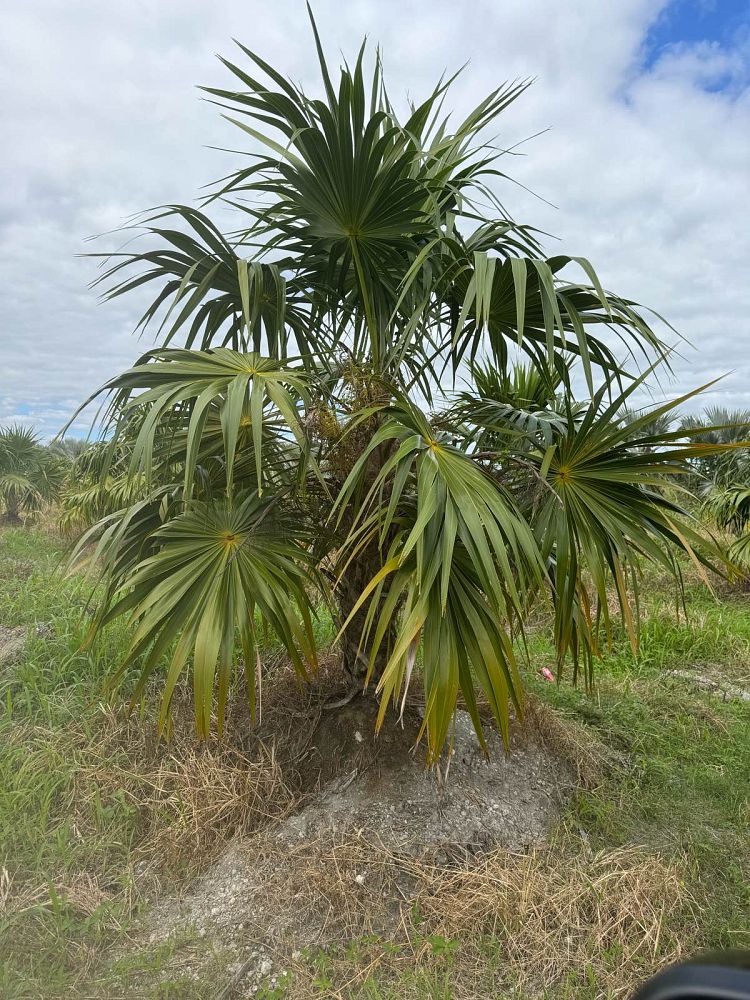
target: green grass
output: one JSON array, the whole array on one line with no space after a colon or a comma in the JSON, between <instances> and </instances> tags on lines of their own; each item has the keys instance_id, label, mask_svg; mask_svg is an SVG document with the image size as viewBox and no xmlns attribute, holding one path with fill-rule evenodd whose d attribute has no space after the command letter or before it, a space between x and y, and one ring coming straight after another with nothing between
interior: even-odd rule
<instances>
[{"instance_id":1,"label":"green grass","mask_svg":"<svg viewBox=\"0 0 750 1000\"><path fill-rule=\"evenodd\" d=\"M750 947L750 846L748 842L748 785L750 778L747 707L737 704L711 705L707 716L703 697L691 695L680 682L655 677L602 676L595 704L576 692L563 688L543 693L561 712L593 728L604 743L626 753L631 761L627 769L595 791L581 794L576 802L576 819L597 846L611 846L631 842L644 843L668 854L686 851L691 861L691 886L703 907L701 941L704 947Z\"/></svg>"},{"instance_id":2,"label":"green grass","mask_svg":"<svg viewBox=\"0 0 750 1000\"><path fill-rule=\"evenodd\" d=\"M188 936L159 948L124 949L138 911L131 856L144 830L133 799L110 790L100 795L81 779L81 762L100 737L102 720L123 695L107 691L106 679L127 646L126 626L115 624L93 651L80 651L88 620L85 612L90 585L79 577L65 580L60 573L65 551L57 540L32 529L0 532L0 626L45 624L50 634L30 638L23 658L11 667L0 667L0 868L6 867L17 891L33 892L24 911L7 916L0 905L0 996L13 1000L29 997L201 997L215 994L216 970L197 982L185 972L187 957L201 944ZM611 848L634 842L688 859L688 887L701 907L698 932L686 926L684 935L701 947L750 947L750 852L748 790L750 783L750 709L747 703L719 701L664 672L712 663L736 683L750 688L750 597L735 591L713 597L695 581L687 586L687 618L676 613L673 597L660 579L647 580L640 654L636 660L619 631L597 670L597 689L591 696L568 685L544 683L537 671L543 665L554 667L554 654L542 627L531 632L527 681L534 694L586 729L623 762L595 789L580 792L562 823L584 834L594 847ZM411 969L396 982L370 977L362 997L450 997L452 969L449 955L433 969ZM80 882L83 872L95 877L107 897L84 908L64 902L53 886ZM584 980L574 978L562 993L573 998L596 995ZM317 627L321 646L334 635L330 618L323 614ZM490 939L485 946L487 970L503 960Z\"/></svg>"},{"instance_id":3,"label":"green grass","mask_svg":"<svg viewBox=\"0 0 750 1000\"><path fill-rule=\"evenodd\" d=\"M596 691L592 696L567 684L551 685L534 674L528 679L531 689L563 715L587 726L606 745L627 755L628 765L598 789L578 796L574 818L599 847L635 842L649 844L663 852L686 852L691 864L691 886L704 909L701 918L701 944L707 948L750 947L750 704L739 701L725 701L702 692L682 679L668 676L669 670L719 670L722 677L750 689L750 597L736 590L713 596L700 582L686 587L686 611L677 612L671 591L657 583L647 588L638 658L634 657L623 634L618 636L597 666ZM553 666L553 649L541 633L532 638L534 663Z\"/></svg>"},{"instance_id":4,"label":"green grass","mask_svg":"<svg viewBox=\"0 0 750 1000\"><path fill-rule=\"evenodd\" d=\"M77 967L111 940L128 907L123 903L105 904L92 914L80 915L55 896L54 883L67 882L81 872L110 872L115 896L125 896L129 853L134 827L132 809L127 803L100 802L91 820L91 836L80 836L68 817L76 792L78 746L71 727L81 724L95 739L96 702L104 696L105 665L115 654L123 636L114 631L96 653L79 652L86 625L84 611L88 589L80 579L64 581L59 574L64 550L53 540L36 532L19 530L0 533L0 625L44 625L50 630L47 638L30 637L24 657L12 666L0 668L0 688L3 711L0 720L0 860L13 878L13 887L36 890L38 897L24 913L4 919L0 911L0 935L6 942L0 949L0 996L11 998L62 994L77 976Z\"/></svg>"}]
</instances>

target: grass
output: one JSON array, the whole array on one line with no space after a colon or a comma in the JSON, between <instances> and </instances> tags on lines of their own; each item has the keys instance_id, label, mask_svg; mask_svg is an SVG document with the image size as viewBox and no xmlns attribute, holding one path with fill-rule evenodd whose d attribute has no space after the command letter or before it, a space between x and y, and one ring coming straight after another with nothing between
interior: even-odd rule
<instances>
[{"instance_id":1,"label":"grass","mask_svg":"<svg viewBox=\"0 0 750 1000\"><path fill-rule=\"evenodd\" d=\"M151 959L123 960L109 971L102 968L101 954L126 941L146 891L156 879L190 876L196 863L237 831L289 808L293 794L284 785L278 765L268 753L248 755L239 747L197 746L186 726L169 748L155 744L148 704L130 721L123 716L122 695L106 690L107 666L122 656L128 633L116 627L96 651L80 652L87 625L85 610L90 586L80 579L60 579L63 550L52 539L27 531L6 531L0 537L0 625L45 625L45 638L31 634L23 659L9 666L0 666L0 819L0 996L6 998L68 995L84 983L99 996L130 995L128 976L140 982ZM171 996L161 980L162 961L155 956L158 989L142 995Z\"/></svg>"},{"instance_id":2,"label":"grass","mask_svg":"<svg viewBox=\"0 0 750 1000\"><path fill-rule=\"evenodd\" d=\"M647 579L640 653L635 659L623 635L616 633L598 668L596 692L590 695L565 683L548 684L537 671L555 664L543 626L532 630L527 678L546 738L582 763L586 780L561 821L550 849L515 861L503 852L457 874L422 870L417 880L419 905L408 913L400 938L352 932L335 947L302 956L289 980L265 989L261 996L451 997L505 989L510 968L518 997L619 997L648 966L637 942L658 937L651 961L702 948L750 946L749 704L718 699L667 673L674 668L716 672L739 686L750 687L750 597L727 589L714 597L692 577L687 586L687 616L678 613L667 583L655 576ZM191 876L236 832L248 832L290 809L298 790L273 746L236 743L199 748L184 725L168 750L153 741L153 693L128 722L122 711L122 695L108 691L105 681L127 644L127 629L116 623L94 650L82 652L89 584L60 576L64 550L56 537L33 530L6 530L0 534L0 626L45 626L42 635L31 632L23 658L0 668L0 996L13 1000L36 997L213 997L226 973L226 958L215 954L194 934L151 946L138 936L138 919L147 899ZM318 626L321 645L332 638L331 621L322 615ZM610 900L611 911L596 905L596 870L604 881L600 901ZM567 951L568 959L543 975L544 962ZM523 903L528 920L513 923Z\"/></svg>"}]
</instances>

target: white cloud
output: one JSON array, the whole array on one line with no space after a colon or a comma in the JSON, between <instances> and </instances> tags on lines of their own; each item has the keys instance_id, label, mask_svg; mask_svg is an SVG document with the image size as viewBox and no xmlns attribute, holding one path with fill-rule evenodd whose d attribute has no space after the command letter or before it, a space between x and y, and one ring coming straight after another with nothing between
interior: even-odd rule
<instances>
[{"instance_id":1,"label":"white cloud","mask_svg":"<svg viewBox=\"0 0 750 1000\"><path fill-rule=\"evenodd\" d=\"M750 285L746 277L750 238L746 215L750 197L750 35L739 35L730 49L710 43L670 46L647 71L642 68L647 28L666 3L652 0L572 0L564 6L548 0L430 4L409 0L317 1L316 12L328 53L353 56L363 33L382 44L391 93L423 94L443 71L472 60L454 88L458 113L503 79L535 75L537 82L506 116L502 141L509 144L551 126L507 163L511 175L557 205L556 211L509 184L499 193L515 215L561 237L557 247L591 257L609 287L659 309L698 348L677 364L676 392L733 369L711 399L733 405L750 403ZM233 57L232 36L236 36L311 90L318 84L304 4L297 0L234 2L207 5L187 0L63 4L60 0L38 0L6 14L0 50L1 125L6 147L0 172L0 285L4 297L0 333L0 422L20 413L53 432L92 389L132 361L142 347L129 335L139 315L139 301L102 305L86 287L96 268L75 255L93 248L83 240L154 204L193 198L201 185L220 175L226 159L206 146L237 144L237 137L211 106L198 100L194 84L227 82L214 51Z\"/></svg>"}]
</instances>

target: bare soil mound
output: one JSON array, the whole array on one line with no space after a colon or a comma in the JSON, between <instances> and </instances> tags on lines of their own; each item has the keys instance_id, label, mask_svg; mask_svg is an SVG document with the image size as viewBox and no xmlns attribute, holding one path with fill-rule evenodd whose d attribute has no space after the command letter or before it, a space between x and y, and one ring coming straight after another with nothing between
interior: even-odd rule
<instances>
[{"instance_id":1,"label":"bare soil mound","mask_svg":"<svg viewBox=\"0 0 750 1000\"><path fill-rule=\"evenodd\" d=\"M278 840L289 843L349 832L376 837L390 849L415 853L463 850L473 851L499 846L517 849L541 838L574 781L569 766L553 758L548 750L523 737L520 728L514 733L513 754L507 755L497 732L487 727L488 757L481 749L466 711L457 712L452 748L445 755L438 772L425 769L422 748L414 748L414 736L421 722L415 710L406 715L403 726L394 721L386 725L377 738L373 737L376 709L371 699L361 698L337 712L324 714L310 745L305 766L308 788L316 782L319 790L299 812L283 822L276 835Z\"/></svg>"},{"instance_id":2,"label":"bare soil mound","mask_svg":"<svg viewBox=\"0 0 750 1000\"><path fill-rule=\"evenodd\" d=\"M412 747L420 720L415 710L405 717L403 726L392 722L373 738L375 704L363 697L340 710L323 713L301 764L303 796L297 811L249 837L239 839L182 897L161 901L151 915L152 941L189 927L215 940L237 957L232 970L243 982L235 995L252 996L262 981L272 986L300 953L352 933L388 935L400 919L402 907L414 898L427 866L460 865L476 854L503 847L516 851L541 841L575 783L573 767L518 730L514 734L512 754L506 755L498 735L487 731L489 758L481 750L466 712L458 712L452 748L442 763L441 780L424 766L423 750Z\"/></svg>"}]
</instances>

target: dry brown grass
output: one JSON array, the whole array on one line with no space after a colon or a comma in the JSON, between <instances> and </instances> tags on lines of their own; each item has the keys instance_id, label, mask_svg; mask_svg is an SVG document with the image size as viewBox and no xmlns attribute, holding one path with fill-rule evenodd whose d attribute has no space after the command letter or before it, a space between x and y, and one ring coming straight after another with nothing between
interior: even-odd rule
<instances>
[{"instance_id":1,"label":"dry brown grass","mask_svg":"<svg viewBox=\"0 0 750 1000\"><path fill-rule=\"evenodd\" d=\"M54 804L59 812L61 831L68 823L71 835L81 842L101 837L102 812L116 796L128 803L135 813L128 852L114 856L101 855L91 871L50 871L42 883L13 866L11 857L0 871L0 914L17 914L36 907L55 908L58 899L82 916L92 915L103 902L118 902L118 912L128 913L144 894L151 895L174 878L190 878L208 865L232 837L248 835L261 826L288 814L297 798L285 779L273 745L258 742L252 753L222 746L200 746L188 740L166 748L149 746L136 726L110 716L102 725L96 741L72 728L61 751L71 755L77 764L75 778L67 794ZM26 732L27 745L32 749L45 733ZM119 925L119 916L108 921L114 929Z\"/></svg>"},{"instance_id":2,"label":"dry brown grass","mask_svg":"<svg viewBox=\"0 0 750 1000\"><path fill-rule=\"evenodd\" d=\"M680 957L684 946L669 930L670 918L685 907L693 905L686 892L680 865L631 846L593 856L545 847L524 855L496 851L465 870L449 875L436 871L423 873L418 903L431 929L447 938L470 941L477 934L488 933L500 941L503 958L508 964L509 979L522 993L533 994L559 987L571 971L584 971L596 985L598 994L615 997L629 994L639 980L659 967Z\"/></svg>"},{"instance_id":3,"label":"dry brown grass","mask_svg":"<svg viewBox=\"0 0 750 1000\"><path fill-rule=\"evenodd\" d=\"M89 916L101 902L116 901L127 913L144 895L150 897L177 879L188 880L207 868L232 838L244 837L285 817L300 800L300 767L320 709L320 702L329 690L332 665L324 660L320 688L301 688L282 664L269 662L267 670L278 673L266 696L262 726L251 726L241 696L232 701L226 739L201 742L195 737L190 693L182 690L175 699L171 740L157 741L154 721L159 706L149 700L141 716L129 716L118 701L86 712L84 718L61 729L17 723L6 737L14 743L25 768L67 775L69 779L50 783L48 828L81 844L92 844L87 871L46 870L44 881L0 848L0 914L19 913L34 907L54 908L56 895L76 912ZM108 830L107 812L118 802L118 830ZM124 810L132 813L129 827L122 826ZM112 837L127 839L113 845Z\"/></svg>"},{"instance_id":4,"label":"dry brown grass","mask_svg":"<svg viewBox=\"0 0 750 1000\"><path fill-rule=\"evenodd\" d=\"M36 906L53 907L55 893L76 911L87 916L103 901L116 900L128 910L145 894L150 896L170 881L193 877L210 864L232 838L247 835L287 815L298 800L297 772L284 764L299 751L300 733L289 732L295 723L290 713L286 730L278 723L267 740L247 726L233 741L201 743L194 737L187 700L177 706L173 738L167 743L157 741L151 722L127 717L123 711L100 705L97 715L63 730L17 725L10 736L24 752L27 767L54 768L58 761L72 777L57 789L50 804L52 829L58 822L61 833L81 843L103 844L101 852L92 851L92 869L74 873L48 870L43 884L0 855L0 913L18 913ZM107 812L116 800L132 813L131 826L120 833L129 839L119 850L104 845ZM286 735L283 765L276 747Z\"/></svg>"},{"instance_id":5,"label":"dry brown grass","mask_svg":"<svg viewBox=\"0 0 750 1000\"><path fill-rule=\"evenodd\" d=\"M596 738L590 729L571 719L565 718L548 705L535 698L529 698L527 703L524 729L525 735L537 741L553 755L568 764L576 774L578 784L589 789L599 786L607 775L629 765L627 758Z\"/></svg>"},{"instance_id":6,"label":"dry brown grass","mask_svg":"<svg viewBox=\"0 0 750 1000\"><path fill-rule=\"evenodd\" d=\"M50 826L81 843L101 844L101 850L91 850L91 866L85 871L46 870L44 882L0 851L0 914L17 914L36 907L55 908L55 896L81 915L91 915L101 902L116 902L120 913L127 914L144 898L152 899L178 881L188 881L207 869L232 839L243 838L284 818L299 804L302 790L301 769L325 697L330 693L336 677L334 658L324 656L316 686L302 687L280 657L270 657L265 667L272 680L264 700L262 725L251 725L242 696L230 700L226 738L201 742L195 736L190 691L182 690L175 696L170 740L158 741L154 726L159 704L151 697L140 715L128 715L118 698L113 705L102 705L65 729L18 723L8 735L22 753L25 767L56 770L58 766L72 777L58 786L50 803ZM107 842L107 811L117 799L133 812L130 829L119 828L116 835L129 838L114 851ZM119 927L119 916L109 922Z\"/></svg>"},{"instance_id":7,"label":"dry brown grass","mask_svg":"<svg viewBox=\"0 0 750 1000\"><path fill-rule=\"evenodd\" d=\"M425 997L424 984L413 971L447 977L454 1000L514 994L530 997L559 994L567 987L587 985L597 997L617 998L630 994L636 985L665 964L677 960L691 946L669 928L684 924L685 914L697 910L683 880L684 860L669 860L634 846L590 855L570 840L518 854L503 850L460 861L447 868L421 859L399 856L361 838L302 846L287 852L263 851L262 845L252 845L255 863L265 870L262 913L291 909L297 921L286 925L285 939L271 948L280 963L293 972L287 996L302 1000L320 996L319 965L290 957L305 945L310 952L324 946L326 955L327 997L354 997L369 979L375 978L386 996Z\"/></svg>"},{"instance_id":8,"label":"dry brown grass","mask_svg":"<svg viewBox=\"0 0 750 1000\"><path fill-rule=\"evenodd\" d=\"M13 877L7 867L2 867L0 871L0 915L19 914L29 910L55 906L55 896L73 910L84 916L92 916L104 903L112 902L113 894L103 889L97 877L87 873L79 873L63 882L36 884L24 882L17 876Z\"/></svg>"},{"instance_id":9,"label":"dry brown grass","mask_svg":"<svg viewBox=\"0 0 750 1000\"><path fill-rule=\"evenodd\" d=\"M258 744L253 753L244 753L232 747L198 746L191 744L173 748L154 760L151 767L132 767L137 761L115 764L89 759L84 765L83 779L86 789L79 799L84 810L87 796L121 793L128 797L139 811L139 835L131 859L141 876L179 874L188 877L207 864L220 848L235 836L249 834L260 826L285 816L295 804L295 794L286 782L273 745Z\"/></svg>"}]
</instances>

